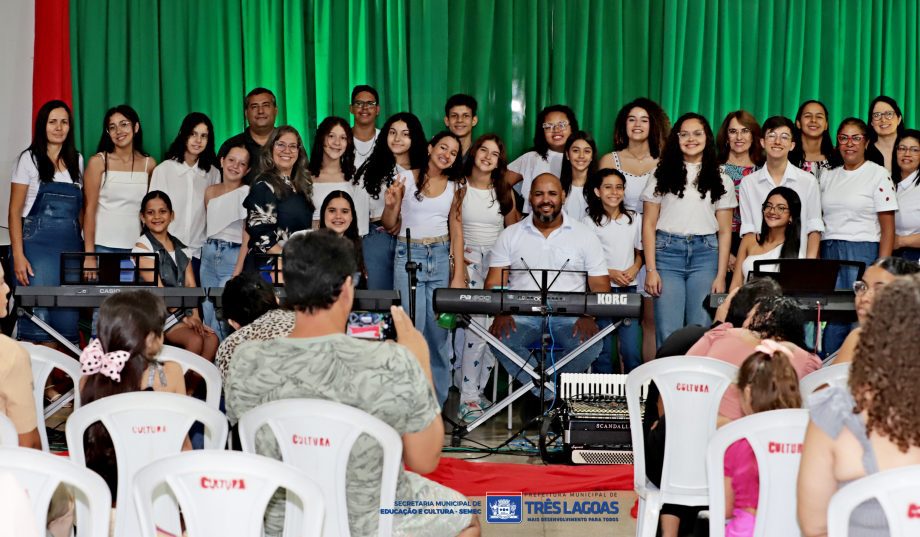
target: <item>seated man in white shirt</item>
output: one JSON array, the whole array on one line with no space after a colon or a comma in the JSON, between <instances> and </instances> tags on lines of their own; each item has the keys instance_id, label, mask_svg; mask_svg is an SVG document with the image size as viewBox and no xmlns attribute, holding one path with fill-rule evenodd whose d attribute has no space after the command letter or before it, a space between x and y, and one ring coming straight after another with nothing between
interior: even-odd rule
<instances>
[{"instance_id":1,"label":"seated man in white shirt","mask_svg":"<svg viewBox=\"0 0 920 537\"><path fill-rule=\"evenodd\" d=\"M585 292L585 280L591 292L609 292L610 282L602 246L594 233L582 223L565 216L562 210L565 196L561 183L555 175L544 173L534 179L528 196L533 213L520 222L506 228L499 237L491 253L489 271L485 284L486 289L504 287L509 289L539 291L536 281L542 280L541 269L550 269L582 272L548 272L547 283L555 281L549 290L556 292ZM522 316L500 315L495 317L490 332L497 337L506 339L509 347L538 370L539 350L530 357L530 346L539 349L542 333L542 319L538 316ZM598 327L593 317L550 316L549 331L557 351L547 358L547 367L597 333ZM585 372L600 353L603 344L599 341L559 370L566 372ZM501 353L493 352L500 363L522 383L528 383L533 377ZM548 388L545 393L546 399L552 399L553 393Z\"/></svg>"}]
</instances>

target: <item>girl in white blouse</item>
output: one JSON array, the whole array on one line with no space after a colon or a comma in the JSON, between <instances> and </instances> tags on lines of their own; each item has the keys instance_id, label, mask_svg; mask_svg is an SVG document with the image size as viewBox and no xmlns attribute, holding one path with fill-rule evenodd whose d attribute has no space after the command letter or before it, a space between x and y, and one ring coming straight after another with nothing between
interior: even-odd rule
<instances>
[{"instance_id":1,"label":"girl in white blouse","mask_svg":"<svg viewBox=\"0 0 920 537\"><path fill-rule=\"evenodd\" d=\"M331 116L324 119L317 128L310 154L310 161L308 168L313 178L313 205L319 208L332 191L343 191L349 194L356 206L358 230L362 237L368 233L369 212L366 192L352 182L355 176L355 161L354 139L351 128L345 119L335 116ZM323 217L318 210L314 213L313 228L318 228Z\"/></svg>"},{"instance_id":2,"label":"girl in white blouse","mask_svg":"<svg viewBox=\"0 0 920 537\"><path fill-rule=\"evenodd\" d=\"M560 178L565 194L564 209L567 215L578 221L582 220L587 214L587 202L585 188L589 176L597 170L598 164L596 143L592 136L584 131L577 131L570 136L566 144L563 159Z\"/></svg>"},{"instance_id":3,"label":"girl in white blouse","mask_svg":"<svg viewBox=\"0 0 920 537\"><path fill-rule=\"evenodd\" d=\"M899 135L895 145L896 157L892 163L892 177L897 183L898 210L895 214L895 230L896 234L894 247L897 255L915 261L920 260L920 187L920 175L917 170L920 166L920 130L908 129Z\"/></svg>"},{"instance_id":4,"label":"girl in white blouse","mask_svg":"<svg viewBox=\"0 0 920 537\"><path fill-rule=\"evenodd\" d=\"M668 139L661 162L642 195L644 203L643 244L647 268L646 291L655 297L656 340L659 346L675 330L691 324L705 326L711 323L703 304L706 294L724 292L730 250L732 210L737 206L732 180L719 172L714 138L707 120L699 114L688 113L678 119Z\"/></svg>"}]
</instances>

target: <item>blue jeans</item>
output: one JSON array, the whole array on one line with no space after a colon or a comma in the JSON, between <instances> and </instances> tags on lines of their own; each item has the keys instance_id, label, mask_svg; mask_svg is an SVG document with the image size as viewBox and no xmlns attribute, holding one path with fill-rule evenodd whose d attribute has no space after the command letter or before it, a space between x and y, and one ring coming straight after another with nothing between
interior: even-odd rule
<instances>
[{"instance_id":1,"label":"blue jeans","mask_svg":"<svg viewBox=\"0 0 920 537\"><path fill-rule=\"evenodd\" d=\"M858 242L838 240L823 240L820 245L820 258L825 259L832 259L864 262L867 267L878 258L879 244L876 242ZM838 350L849 333L855 325L851 323L832 322L828 323L823 334L823 346L822 350L825 355L829 355ZM844 267L839 271L836 285L836 289L851 289L856 279L857 272L855 268Z\"/></svg>"},{"instance_id":2,"label":"blue jeans","mask_svg":"<svg viewBox=\"0 0 920 537\"><path fill-rule=\"evenodd\" d=\"M442 242L429 245L410 244L400 241L396 243L395 254L391 264L394 268L394 276L392 284L400 293L403 306L409 313L409 285L408 276L404 268L407 261L407 254L411 250L411 259L420 265L417 274L418 282L415 300L415 325L423 334L429 347L432 375L437 398L442 407L446 400L450 384L450 356L449 331L439 326L433 308L433 295L435 289L449 287L449 242ZM373 270L368 266L369 273Z\"/></svg>"},{"instance_id":3,"label":"blue jeans","mask_svg":"<svg viewBox=\"0 0 920 537\"><path fill-rule=\"evenodd\" d=\"M542 329L542 318L538 316L514 316L516 330L504 341L508 347L529 364L539 373L539 366ZM549 332L552 336L552 344L546 347L557 349L547 355L545 364L548 368L582 343L573 333L576 317L549 317ZM597 342L558 371L555 379L558 383L558 372L584 373L591 366L601 351L603 343ZM524 385L534 379L519 366L497 350L492 349L493 353L505 369ZM548 400L553 398L552 392L548 388L544 394ZM531 391L539 397L539 390L537 386ZM536 349L531 356L531 349Z\"/></svg>"},{"instance_id":4,"label":"blue jeans","mask_svg":"<svg viewBox=\"0 0 920 537\"><path fill-rule=\"evenodd\" d=\"M372 290L386 290L393 289L394 279L394 255L397 239L378 224L370 223L368 234L363 237L362 245L363 254L367 271L367 289ZM404 262L398 269L404 274Z\"/></svg>"},{"instance_id":5,"label":"blue jeans","mask_svg":"<svg viewBox=\"0 0 920 537\"><path fill-rule=\"evenodd\" d=\"M623 372L628 374L632 370L642 364L641 348L642 344L642 332L639 318L624 318L622 324L613 332L604 338L602 349L592 368L593 373L619 373L619 370L614 368L611 356L615 337L618 344L618 355L623 365ZM630 293L638 292L636 286L622 287L612 287L611 292ZM598 318L598 327L602 329L616 322L618 318Z\"/></svg>"},{"instance_id":6,"label":"blue jeans","mask_svg":"<svg viewBox=\"0 0 920 537\"><path fill-rule=\"evenodd\" d=\"M656 344L659 348L667 337L675 331L689 325L709 326L712 320L704 307L705 297L710 293L711 287L718 271L719 248L716 234L706 235L690 235L686 236L657 231L655 249L656 268L661 278L661 295L655 299Z\"/></svg>"},{"instance_id":7,"label":"blue jeans","mask_svg":"<svg viewBox=\"0 0 920 537\"><path fill-rule=\"evenodd\" d=\"M200 282L200 287L223 287L231 277L242 245L217 239L208 239L201 249ZM202 303L205 324L215 330L221 342L232 332L226 321L219 321L216 315L214 304L209 300Z\"/></svg>"},{"instance_id":8,"label":"blue jeans","mask_svg":"<svg viewBox=\"0 0 920 537\"><path fill-rule=\"evenodd\" d=\"M22 228L23 251L35 274L28 279L31 286L61 286L61 254L65 252L82 252L83 248L80 228L78 220L82 203L82 193L79 187L71 183L52 182L40 184L36 199L28 215L23 219ZM79 310L75 308L33 308L34 315L48 324L68 340L74 342L78 340L78 326ZM35 342L55 341L52 337L25 316L18 320L18 338ZM67 260L66 269L72 274L81 272L79 259Z\"/></svg>"}]
</instances>

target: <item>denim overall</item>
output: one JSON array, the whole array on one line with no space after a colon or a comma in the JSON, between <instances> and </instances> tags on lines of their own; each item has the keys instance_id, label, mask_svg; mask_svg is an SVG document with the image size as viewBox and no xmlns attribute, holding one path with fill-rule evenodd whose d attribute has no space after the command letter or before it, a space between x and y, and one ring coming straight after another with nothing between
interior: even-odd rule
<instances>
[{"instance_id":1,"label":"denim overall","mask_svg":"<svg viewBox=\"0 0 920 537\"><path fill-rule=\"evenodd\" d=\"M74 183L56 182L41 182L37 196L28 215L23 220L22 234L24 253L35 275L30 278L30 286L59 286L61 282L61 252L83 252L83 243L78 220L82 205L82 193L80 187ZM78 308L34 308L33 313L70 341L76 342L78 338ZM18 339L37 342L55 340L26 317L20 317L18 327ZM79 260L69 261L73 266L68 268L77 271L81 270Z\"/></svg>"}]
</instances>

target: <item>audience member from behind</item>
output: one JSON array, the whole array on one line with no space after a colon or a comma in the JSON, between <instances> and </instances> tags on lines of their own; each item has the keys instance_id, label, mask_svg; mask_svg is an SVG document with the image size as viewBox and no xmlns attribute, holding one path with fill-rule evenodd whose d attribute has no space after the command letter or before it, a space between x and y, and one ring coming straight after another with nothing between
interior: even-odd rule
<instances>
[{"instance_id":1,"label":"audience member from behind","mask_svg":"<svg viewBox=\"0 0 920 537\"><path fill-rule=\"evenodd\" d=\"M832 387L815 393L808 399L811 419L806 433L797 487L799 525L805 537L823 536L827 534L827 515L830 499L839 488L852 481L880 471L920 464L920 383L920 349L915 342L920 314L920 274L897 278L880 290L863 329L851 368L848 388ZM877 500L870 500L853 509L849 522L849 535L888 535L888 526L885 514Z\"/></svg>"},{"instance_id":2,"label":"audience member from behind","mask_svg":"<svg viewBox=\"0 0 920 537\"><path fill-rule=\"evenodd\" d=\"M427 343L400 307L391 308L399 343L362 341L344 334L354 297L353 276L359 266L350 241L325 230L290 238L284 249L285 305L295 310L295 327L289 338L243 345L235 352L225 387L228 418L234 424L243 413L272 400L296 398L323 398L353 406L383 420L402 436L405 468L400 470L396 496L398 502L431 499L463 502L464 496L414 473L429 473L437 467L444 431L432 382ZM364 435L356 442L347 473L345 489L352 535L376 534L378 481L382 454L378 444ZM420 515L395 515L394 533L421 536L480 535L476 515ZM275 496L266 514L266 534L280 533L283 525L283 496ZM280 458L276 443L258 435L256 447L258 452Z\"/></svg>"},{"instance_id":3,"label":"audience member from behind","mask_svg":"<svg viewBox=\"0 0 920 537\"><path fill-rule=\"evenodd\" d=\"M4 414L13 424L17 432L19 447L41 449L41 441L37 426L37 418L33 393L33 385L30 356L27 351L14 340L0 333L0 414ZM4 278L2 265L0 268L0 319L8 315L8 297L10 290Z\"/></svg>"},{"instance_id":4,"label":"audience member from behind","mask_svg":"<svg viewBox=\"0 0 920 537\"><path fill-rule=\"evenodd\" d=\"M708 332L688 351L688 355L712 357L735 365L741 365L742 360L753 352L766 339L778 341L791 353L790 360L799 378L820 368L821 362L817 356L803 349L804 345L804 316L795 299L780 296L763 299L756 304L749 317L740 328L734 328L726 323L714 328ZM730 386L726 392L719 409L719 420L720 424L740 418L743 414L740 394L738 386Z\"/></svg>"},{"instance_id":5,"label":"audience member from behind","mask_svg":"<svg viewBox=\"0 0 920 537\"><path fill-rule=\"evenodd\" d=\"M861 279L855 282L853 286L857 319L859 325L850 332L842 345L836 358L833 363L836 364L852 362L862 331L861 327L865 324L872 309L874 298L881 288L895 280L898 276L915 274L920 272L920 266L915 262L898 257L885 257L878 260L865 270Z\"/></svg>"},{"instance_id":6,"label":"audience member from behind","mask_svg":"<svg viewBox=\"0 0 920 537\"><path fill-rule=\"evenodd\" d=\"M118 293L107 298L100 307L97 327L98 339L92 339L80 356L83 377L80 382L81 402L85 405L108 396L135 391L162 391L186 395L186 387L181 366L173 362L159 362L157 356L163 347L164 335L163 328L167 313L163 299L146 290ZM114 445L102 422L89 426L85 440L86 465L105 479L115 500L117 488L117 468ZM184 449L192 449L187 439Z\"/></svg>"},{"instance_id":7,"label":"audience member from behind","mask_svg":"<svg viewBox=\"0 0 920 537\"><path fill-rule=\"evenodd\" d=\"M799 380L791 363L795 356L786 345L766 338L756 348L754 353L744 360L739 370L737 385L741 393L741 407L745 416L760 412L801 407L801 396L799 392ZM725 532L726 537L753 537L759 496L759 472L756 457L748 441L742 438L728 447L724 458L726 527Z\"/></svg>"},{"instance_id":8,"label":"audience member from behind","mask_svg":"<svg viewBox=\"0 0 920 537\"><path fill-rule=\"evenodd\" d=\"M225 285L222 296L223 316L234 330L219 346L216 357L216 364L225 383L230 362L237 347L246 341L262 341L289 336L294 327L294 311L280 308L273 287L256 272L244 272L230 279Z\"/></svg>"}]
</instances>

